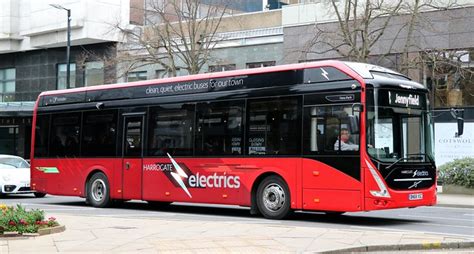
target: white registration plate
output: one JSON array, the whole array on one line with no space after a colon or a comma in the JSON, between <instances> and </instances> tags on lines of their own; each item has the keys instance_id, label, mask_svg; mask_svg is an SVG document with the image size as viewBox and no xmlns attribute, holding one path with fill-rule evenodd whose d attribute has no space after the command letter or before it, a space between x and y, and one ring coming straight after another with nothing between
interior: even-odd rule
<instances>
[{"instance_id":1,"label":"white registration plate","mask_svg":"<svg viewBox=\"0 0 474 254\"><path fill-rule=\"evenodd\" d=\"M408 198L410 199L408 200L419 200L423 199L423 194L421 193L411 193Z\"/></svg>"}]
</instances>

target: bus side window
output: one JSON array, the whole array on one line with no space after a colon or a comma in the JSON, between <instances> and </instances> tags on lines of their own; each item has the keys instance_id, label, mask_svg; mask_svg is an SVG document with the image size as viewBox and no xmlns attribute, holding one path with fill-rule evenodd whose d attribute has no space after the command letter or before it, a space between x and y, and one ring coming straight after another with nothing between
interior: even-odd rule
<instances>
[{"instance_id":1,"label":"bus side window","mask_svg":"<svg viewBox=\"0 0 474 254\"><path fill-rule=\"evenodd\" d=\"M36 120L35 141L35 148L34 153L35 157L44 157L48 156L48 140L49 142L48 135L49 135L50 115L48 115L38 114Z\"/></svg>"},{"instance_id":2,"label":"bus side window","mask_svg":"<svg viewBox=\"0 0 474 254\"><path fill-rule=\"evenodd\" d=\"M305 154L317 153L323 151L325 146L326 138L325 121L324 117L321 116L321 112L318 112L324 107L317 107L313 106L311 107L306 107L304 110L304 122L303 145Z\"/></svg>"},{"instance_id":3,"label":"bus side window","mask_svg":"<svg viewBox=\"0 0 474 254\"><path fill-rule=\"evenodd\" d=\"M66 113L64 114L58 114L52 115L52 122L50 139L49 148L50 152L49 157L61 157L65 156L70 157L74 157L79 156L79 145L80 129L81 113Z\"/></svg>"},{"instance_id":4,"label":"bus side window","mask_svg":"<svg viewBox=\"0 0 474 254\"><path fill-rule=\"evenodd\" d=\"M81 147L83 156L116 156L117 124L117 110L107 110L105 111L98 111L84 112L83 119L83 131Z\"/></svg>"},{"instance_id":5,"label":"bus side window","mask_svg":"<svg viewBox=\"0 0 474 254\"><path fill-rule=\"evenodd\" d=\"M300 136L301 122L301 101L299 97L278 98L249 100L248 105L247 117L248 121L247 144L247 155L291 155L300 154L300 148L301 140Z\"/></svg>"},{"instance_id":6,"label":"bus side window","mask_svg":"<svg viewBox=\"0 0 474 254\"><path fill-rule=\"evenodd\" d=\"M166 156L166 154L175 155L193 155L193 129L195 109L195 104L174 104L172 105L164 105L150 108L150 119L148 135L148 156Z\"/></svg>"},{"instance_id":7,"label":"bus side window","mask_svg":"<svg viewBox=\"0 0 474 254\"><path fill-rule=\"evenodd\" d=\"M304 154L310 154L333 153L343 151L357 151L359 143L359 135L351 133L349 121L349 116L352 110L351 105L333 105L329 106L311 106L305 107L304 130ZM341 139L341 134L343 134L343 144L338 141Z\"/></svg>"},{"instance_id":8,"label":"bus side window","mask_svg":"<svg viewBox=\"0 0 474 254\"><path fill-rule=\"evenodd\" d=\"M197 105L197 112L195 140L195 147L196 155L238 155L242 154L242 133L243 126L242 122L244 105L243 101L229 101L227 102L205 103L201 103Z\"/></svg>"},{"instance_id":9,"label":"bus side window","mask_svg":"<svg viewBox=\"0 0 474 254\"><path fill-rule=\"evenodd\" d=\"M339 149L335 149L335 144L338 139L338 136L340 128L340 122L338 118L333 116L327 116L326 119L326 135L325 150L328 151L334 151Z\"/></svg>"}]
</instances>

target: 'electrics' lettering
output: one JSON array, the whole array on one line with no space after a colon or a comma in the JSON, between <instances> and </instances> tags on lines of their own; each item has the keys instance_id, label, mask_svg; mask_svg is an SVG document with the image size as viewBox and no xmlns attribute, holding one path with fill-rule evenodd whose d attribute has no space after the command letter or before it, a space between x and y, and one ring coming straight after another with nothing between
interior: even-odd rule
<instances>
[{"instance_id":1,"label":"'electrics' lettering","mask_svg":"<svg viewBox=\"0 0 474 254\"><path fill-rule=\"evenodd\" d=\"M188 180L189 187L202 188L240 188L240 176L224 175L218 175L215 173L212 175L205 176L198 173L195 175L191 175Z\"/></svg>"}]
</instances>

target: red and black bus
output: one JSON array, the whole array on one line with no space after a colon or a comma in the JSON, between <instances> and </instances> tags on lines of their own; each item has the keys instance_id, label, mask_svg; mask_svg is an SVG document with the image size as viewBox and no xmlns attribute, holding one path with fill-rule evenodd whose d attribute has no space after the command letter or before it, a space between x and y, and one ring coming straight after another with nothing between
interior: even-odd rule
<instances>
[{"instance_id":1,"label":"red and black bus","mask_svg":"<svg viewBox=\"0 0 474 254\"><path fill-rule=\"evenodd\" d=\"M349 212L431 205L436 204L436 170L433 158L433 128L428 109L428 92L425 87L396 72L369 64L334 61L322 61L254 69L250 69L163 79L44 92L39 96L34 109L31 156L31 183L33 190L43 193L84 197L94 207L106 207L119 200L143 200L156 204L179 202L230 204L250 207L251 211L275 219L283 218L293 210L323 211L334 214Z\"/></svg>"}]
</instances>

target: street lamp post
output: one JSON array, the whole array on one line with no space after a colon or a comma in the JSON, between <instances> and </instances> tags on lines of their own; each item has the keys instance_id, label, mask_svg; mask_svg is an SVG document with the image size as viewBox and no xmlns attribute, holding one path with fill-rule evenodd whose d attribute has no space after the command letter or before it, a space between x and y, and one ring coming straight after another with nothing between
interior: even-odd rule
<instances>
[{"instance_id":1,"label":"street lamp post","mask_svg":"<svg viewBox=\"0 0 474 254\"><path fill-rule=\"evenodd\" d=\"M58 4L51 4L49 5L57 9L66 10L67 12L67 43L66 62L66 88L70 88L70 47L71 27L71 10L64 7Z\"/></svg>"}]
</instances>

